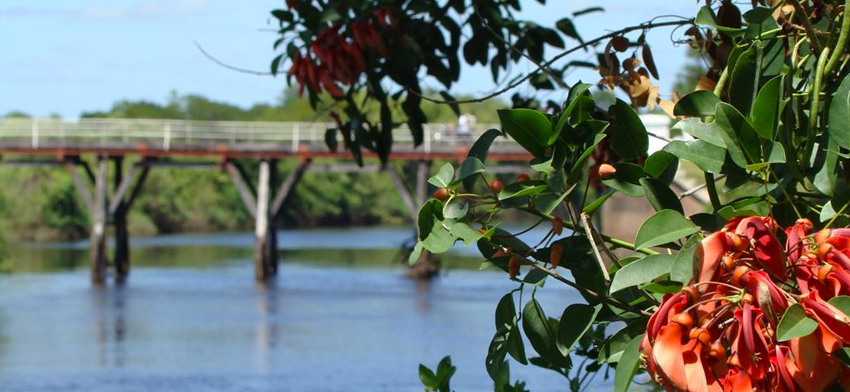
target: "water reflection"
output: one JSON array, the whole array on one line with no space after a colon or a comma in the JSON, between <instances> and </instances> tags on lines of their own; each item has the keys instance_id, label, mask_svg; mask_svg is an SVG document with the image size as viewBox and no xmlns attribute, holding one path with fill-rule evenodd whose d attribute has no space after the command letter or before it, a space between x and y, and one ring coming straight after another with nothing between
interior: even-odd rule
<instances>
[{"instance_id":1,"label":"water reflection","mask_svg":"<svg viewBox=\"0 0 850 392\"><path fill-rule=\"evenodd\" d=\"M443 355L451 355L458 369L452 389L475 392L493 390L482 361L493 333L493 310L500 297L516 286L498 272L457 270L430 283L405 280L403 267L392 267L393 247L320 250L290 249L285 253L277 280L267 285L251 285L253 277L250 249L203 245L199 239L189 245L151 245L135 249L134 269L127 284L91 288L83 262L77 269L0 275L0 384L4 392L40 392L173 391L200 390L216 392L281 390L364 391L420 391L417 370L420 361L434 366ZM554 372L513 366L510 374L528 381L533 391L565 390L565 384ZM536 293L548 314L559 315L575 293L553 284ZM456 257L453 262L477 268L478 260ZM361 235L335 237L340 242L364 240ZM67 254L68 249L41 248L38 252ZM31 265L47 265L53 262L30 258ZM23 253L35 258L40 253Z\"/></svg>"},{"instance_id":2,"label":"water reflection","mask_svg":"<svg viewBox=\"0 0 850 392\"><path fill-rule=\"evenodd\" d=\"M277 286L275 282L268 282L268 283L256 285L256 311L257 313L255 331L255 345L257 352L255 356L257 363L255 367L260 374L269 374L272 368L271 359L271 353L277 347L278 341L278 327L275 321L278 297Z\"/></svg>"},{"instance_id":3,"label":"water reflection","mask_svg":"<svg viewBox=\"0 0 850 392\"><path fill-rule=\"evenodd\" d=\"M124 285L118 285L110 287L94 287L90 290L92 307L95 313L94 320L95 324L93 329L95 336L93 340L97 342L98 362L102 368L114 367L123 369L127 352L124 344L127 329L125 313L126 299Z\"/></svg>"}]
</instances>

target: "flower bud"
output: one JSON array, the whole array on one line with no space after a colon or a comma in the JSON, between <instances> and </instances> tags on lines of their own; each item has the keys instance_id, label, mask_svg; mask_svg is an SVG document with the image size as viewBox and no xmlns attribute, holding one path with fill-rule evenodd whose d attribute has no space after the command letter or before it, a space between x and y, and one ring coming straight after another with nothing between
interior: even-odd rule
<instances>
[{"instance_id":1,"label":"flower bud","mask_svg":"<svg viewBox=\"0 0 850 392\"><path fill-rule=\"evenodd\" d=\"M449 191L445 188L439 188L433 193L432 197L435 199L442 201L446 201L449 197Z\"/></svg>"},{"instance_id":2,"label":"flower bud","mask_svg":"<svg viewBox=\"0 0 850 392\"><path fill-rule=\"evenodd\" d=\"M504 189L504 184L498 179L494 179L491 183L490 181L489 187L492 193L498 194L499 193Z\"/></svg>"},{"instance_id":3,"label":"flower bud","mask_svg":"<svg viewBox=\"0 0 850 392\"><path fill-rule=\"evenodd\" d=\"M561 235L563 231L563 221L561 218L555 217L553 220L552 224L553 226L553 230L556 235Z\"/></svg>"},{"instance_id":4,"label":"flower bud","mask_svg":"<svg viewBox=\"0 0 850 392\"><path fill-rule=\"evenodd\" d=\"M603 164L599 166L597 173L599 178L601 179L605 179L614 175L617 171L615 167L609 164Z\"/></svg>"},{"instance_id":5,"label":"flower bud","mask_svg":"<svg viewBox=\"0 0 850 392\"><path fill-rule=\"evenodd\" d=\"M557 268L563 256L563 247L560 243L556 243L551 246L550 251L550 263L553 269Z\"/></svg>"}]
</instances>

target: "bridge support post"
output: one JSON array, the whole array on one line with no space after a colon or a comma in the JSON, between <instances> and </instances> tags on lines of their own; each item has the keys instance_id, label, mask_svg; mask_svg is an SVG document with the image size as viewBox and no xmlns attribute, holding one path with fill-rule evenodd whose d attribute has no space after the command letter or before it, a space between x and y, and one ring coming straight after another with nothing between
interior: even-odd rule
<instances>
[{"instance_id":1,"label":"bridge support post","mask_svg":"<svg viewBox=\"0 0 850 392\"><path fill-rule=\"evenodd\" d=\"M257 186L257 190L255 224L255 246L254 253L255 275L257 281L264 281L273 276L276 270L276 260L277 252L275 240L270 237L277 236L270 221L270 179L271 175L270 162L267 160L261 160L259 164L259 176Z\"/></svg>"},{"instance_id":2,"label":"bridge support post","mask_svg":"<svg viewBox=\"0 0 850 392\"><path fill-rule=\"evenodd\" d=\"M107 214L107 197L106 193L107 169L107 160L103 157L98 157L97 170L95 174L95 183L94 194L92 200L92 230L90 234L90 257L91 279L94 284L99 285L105 283L107 264L105 234Z\"/></svg>"},{"instance_id":3,"label":"bridge support post","mask_svg":"<svg viewBox=\"0 0 850 392\"><path fill-rule=\"evenodd\" d=\"M115 278L117 282L121 282L125 281L129 273L129 239L127 225L127 205L121 192L123 181L123 157L115 157L113 160L115 171L114 178L114 186L113 203L117 203L114 211L112 215L115 232L115 245L114 254ZM128 180L132 180L133 171L128 174Z\"/></svg>"}]
</instances>

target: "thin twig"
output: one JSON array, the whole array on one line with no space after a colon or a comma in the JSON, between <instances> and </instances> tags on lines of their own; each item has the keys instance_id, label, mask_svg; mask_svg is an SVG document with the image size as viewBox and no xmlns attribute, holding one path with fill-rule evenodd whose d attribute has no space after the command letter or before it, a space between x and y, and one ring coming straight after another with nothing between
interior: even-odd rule
<instances>
[{"instance_id":1,"label":"thin twig","mask_svg":"<svg viewBox=\"0 0 850 392\"><path fill-rule=\"evenodd\" d=\"M272 72L266 72L247 69L234 66L226 63L213 56L206 51L197 41L194 41L194 44L199 51L207 58L220 66L233 71L255 75L260 76L272 76Z\"/></svg>"},{"instance_id":2,"label":"thin twig","mask_svg":"<svg viewBox=\"0 0 850 392\"><path fill-rule=\"evenodd\" d=\"M607 268L600 254L589 223L588 220L588 215L583 212L580 216L583 223L584 229L587 237L590 242L594 254L602 272L606 282L610 282L610 276L608 272Z\"/></svg>"},{"instance_id":3,"label":"thin twig","mask_svg":"<svg viewBox=\"0 0 850 392\"><path fill-rule=\"evenodd\" d=\"M686 191L679 194L679 198L680 200L693 195L703 189L707 186L707 183L703 183L691 189ZM718 181L726 177L725 173L724 175L716 176L715 181Z\"/></svg>"}]
</instances>

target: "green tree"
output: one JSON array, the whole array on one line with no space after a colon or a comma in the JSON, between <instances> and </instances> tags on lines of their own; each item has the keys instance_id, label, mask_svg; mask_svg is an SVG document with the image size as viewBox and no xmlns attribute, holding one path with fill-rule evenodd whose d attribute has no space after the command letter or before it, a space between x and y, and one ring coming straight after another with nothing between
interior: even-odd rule
<instances>
[{"instance_id":1,"label":"green tree","mask_svg":"<svg viewBox=\"0 0 850 392\"><path fill-rule=\"evenodd\" d=\"M42 213L42 218L47 225L59 231L61 238L71 239L83 237L88 233L89 225L89 218L87 212L78 199L74 184L70 180L66 180L50 192L44 204L41 209Z\"/></svg>"}]
</instances>

